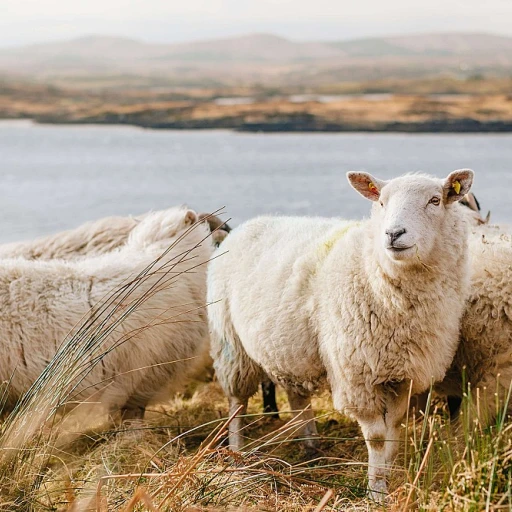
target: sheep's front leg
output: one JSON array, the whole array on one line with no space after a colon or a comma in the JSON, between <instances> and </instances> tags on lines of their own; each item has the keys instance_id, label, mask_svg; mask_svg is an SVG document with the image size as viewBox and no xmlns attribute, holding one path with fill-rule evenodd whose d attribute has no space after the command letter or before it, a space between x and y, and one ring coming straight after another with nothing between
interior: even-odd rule
<instances>
[{"instance_id":1,"label":"sheep's front leg","mask_svg":"<svg viewBox=\"0 0 512 512\"><path fill-rule=\"evenodd\" d=\"M279 419L278 408L276 398L276 388L274 383L266 376L261 382L261 386L263 398L263 405L265 413L273 413L269 416L274 419Z\"/></svg>"},{"instance_id":2,"label":"sheep's front leg","mask_svg":"<svg viewBox=\"0 0 512 512\"><path fill-rule=\"evenodd\" d=\"M297 429L297 434L305 439L304 443L307 449L313 451L317 449L318 443L318 432L316 426L314 413L312 409L310 395L301 395L291 390L287 390L287 394L289 403L294 416L294 420L303 422L301 426Z\"/></svg>"},{"instance_id":3,"label":"sheep's front leg","mask_svg":"<svg viewBox=\"0 0 512 512\"><path fill-rule=\"evenodd\" d=\"M370 497L377 502L382 502L388 492L387 487L387 478L389 471L386 461L386 442L387 430L384 416L376 416L372 418L358 419L367 446L368 454L368 485Z\"/></svg>"},{"instance_id":4,"label":"sheep's front leg","mask_svg":"<svg viewBox=\"0 0 512 512\"><path fill-rule=\"evenodd\" d=\"M386 461L389 466L393 465L399 449L401 429L406 415L409 404L409 395L408 393L409 385L404 384L395 389L387 396L386 407L385 421L387 429L386 444Z\"/></svg>"},{"instance_id":5,"label":"sheep's front leg","mask_svg":"<svg viewBox=\"0 0 512 512\"><path fill-rule=\"evenodd\" d=\"M401 426L408 407L408 399L407 386L392 384L383 387L385 393L383 398L384 412L377 416L366 416L358 420L360 424L368 450L369 467L368 471L369 481L369 493L371 498L378 502L382 502L387 494L387 479L392 465L398 452L400 438Z\"/></svg>"}]
</instances>

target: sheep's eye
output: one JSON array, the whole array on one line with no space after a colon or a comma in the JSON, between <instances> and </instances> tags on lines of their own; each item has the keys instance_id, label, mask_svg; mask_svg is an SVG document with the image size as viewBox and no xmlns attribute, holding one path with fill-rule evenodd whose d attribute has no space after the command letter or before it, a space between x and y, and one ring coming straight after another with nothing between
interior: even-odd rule
<instances>
[{"instance_id":1,"label":"sheep's eye","mask_svg":"<svg viewBox=\"0 0 512 512\"><path fill-rule=\"evenodd\" d=\"M383 207L384 205L382 201L379 201L380 206Z\"/></svg>"},{"instance_id":2,"label":"sheep's eye","mask_svg":"<svg viewBox=\"0 0 512 512\"><path fill-rule=\"evenodd\" d=\"M432 205L438 206L440 203L440 198L436 196L434 196L429 202L429 204L434 204Z\"/></svg>"}]
</instances>

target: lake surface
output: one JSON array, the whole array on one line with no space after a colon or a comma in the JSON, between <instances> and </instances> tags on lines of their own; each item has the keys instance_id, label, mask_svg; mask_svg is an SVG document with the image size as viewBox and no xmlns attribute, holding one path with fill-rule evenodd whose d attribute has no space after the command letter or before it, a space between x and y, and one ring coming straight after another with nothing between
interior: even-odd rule
<instances>
[{"instance_id":1,"label":"lake surface","mask_svg":"<svg viewBox=\"0 0 512 512\"><path fill-rule=\"evenodd\" d=\"M0 121L0 242L22 240L76 226L86 221L109 215L135 214L185 203L196 210L211 211L224 206L234 225L253 216L268 213L333 216L359 218L369 213L370 204L349 187L344 173L349 170L365 170L379 177L388 178L407 172L420 170L443 177L456 168L471 167L477 172L474 190L485 212L490 208L494 222L510 222L512 218L509 198L512 187L512 134L441 134L245 134L223 131L158 131L118 126L65 126L39 125L26 121Z\"/></svg>"}]
</instances>

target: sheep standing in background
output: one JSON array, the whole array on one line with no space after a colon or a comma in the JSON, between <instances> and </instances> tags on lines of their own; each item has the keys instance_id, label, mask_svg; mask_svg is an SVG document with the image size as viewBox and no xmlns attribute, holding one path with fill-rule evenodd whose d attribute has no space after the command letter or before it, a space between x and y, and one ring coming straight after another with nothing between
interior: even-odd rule
<instances>
[{"instance_id":1,"label":"sheep standing in background","mask_svg":"<svg viewBox=\"0 0 512 512\"><path fill-rule=\"evenodd\" d=\"M334 406L355 418L362 428L369 454L369 489L375 500L387 492L387 475L398 448L400 426L408 406L409 389L418 394L430 387L432 381L442 380L457 348L460 322L469 288L466 221L457 202L469 191L474 176L471 170L460 170L452 173L443 181L422 175L409 175L386 182L378 180L366 173L348 173L348 179L356 190L374 203L370 220L354 224L335 219L263 217L247 222L233 231L222 246L223 257L211 260L208 272L208 295L212 350L217 377L229 399L231 412L246 408L248 398L254 394L263 372L286 389L292 410L303 410L301 418L310 418L300 433L314 438L316 431L309 395L325 383L331 387ZM230 445L235 449L242 448L242 420L236 417L230 426Z\"/></svg>"},{"instance_id":2,"label":"sheep standing in background","mask_svg":"<svg viewBox=\"0 0 512 512\"><path fill-rule=\"evenodd\" d=\"M470 194L460 202L468 207L468 220L472 227L469 236L471 280L471 292L461 324L460 342L452 364L442 382L436 384L435 391L439 394L447 397L451 418L458 414L462 402L462 398L469 385L478 416L483 425L489 424L505 407L512 412L512 403L506 403L512 383L512 289L510 285L512 281L512 239L509 226L489 225L490 211L484 220L480 214L480 206L474 195ZM417 407L424 410L428 397L428 392L417 398Z\"/></svg>"},{"instance_id":3,"label":"sheep standing in background","mask_svg":"<svg viewBox=\"0 0 512 512\"><path fill-rule=\"evenodd\" d=\"M462 205L466 206L469 210L471 212L470 217L470 224L476 226L484 225L488 225L490 221L491 212L489 210L485 219L481 215L481 210L480 205L475 195L471 191L460 201Z\"/></svg>"},{"instance_id":4,"label":"sheep standing in background","mask_svg":"<svg viewBox=\"0 0 512 512\"><path fill-rule=\"evenodd\" d=\"M436 386L435 390L441 394L448 396L451 415L457 412L466 389L464 383L471 385L471 395L478 408L477 412L483 424L489 424L505 406L512 412L512 402L506 403L512 382L512 237L508 229L497 226L483 226L474 227L469 237L471 280L471 292L461 324L460 342L452 364L444 380Z\"/></svg>"},{"instance_id":5,"label":"sheep standing in background","mask_svg":"<svg viewBox=\"0 0 512 512\"><path fill-rule=\"evenodd\" d=\"M103 255L67 262L62 260L32 261L19 258L2 260L0 267L0 350L3 354L0 369L0 380L8 382L8 404L14 404L45 368L69 333L86 318L95 314L94 305L101 302L113 289L118 289L135 278L158 258L187 230L187 234L159 259L156 270L139 283L129 302L148 293L144 302L129 315L104 342L105 355L92 369L75 391L77 399L100 401L113 411L121 409L125 418L141 417L146 405L160 394L181 388L190 374L203 365L208 356L209 339L205 308L206 264L214 249L206 223L197 223L197 214L185 208L175 208L146 215L130 233L125 246ZM108 351L117 344L116 349Z\"/></svg>"}]
</instances>

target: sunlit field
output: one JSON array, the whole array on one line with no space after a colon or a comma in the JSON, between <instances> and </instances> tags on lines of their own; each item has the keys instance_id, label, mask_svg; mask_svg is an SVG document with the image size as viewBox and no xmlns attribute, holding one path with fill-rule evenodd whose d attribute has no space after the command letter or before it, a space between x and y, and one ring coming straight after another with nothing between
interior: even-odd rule
<instances>
[{"instance_id":1,"label":"sunlit field","mask_svg":"<svg viewBox=\"0 0 512 512\"><path fill-rule=\"evenodd\" d=\"M148 409L144 419L121 423L103 412L99 403L82 403L70 411L63 411L72 403L76 384L90 368L116 346L108 342L111 333L157 289L147 286L138 294L140 284L156 276L160 287L172 273L172 265L153 265L95 307L96 313L65 341L48 367L10 414L6 414L0 433L0 510L45 510L102 511L162 510L183 511L208 510L272 510L289 511L366 510L378 507L366 497L366 446L357 425L334 411L328 393L317 396L313 402L320 431L320 447L314 454L307 452L294 436L301 422L292 419L283 390L278 393L280 419L262 414L262 400L257 395L250 403L245 429L246 445L243 453L234 453L225 446L229 421L226 398L210 372L191 382L182 394ZM436 397L429 398L424 415L412 407L403 425L403 443L392 474L386 505L388 510L502 510L512 508L511 481L512 427L499 412L493 426L484 429L478 419L479 396L472 397L470 387L459 418L451 424L444 402ZM9 382L5 382L3 397L8 397Z\"/></svg>"}]
</instances>

